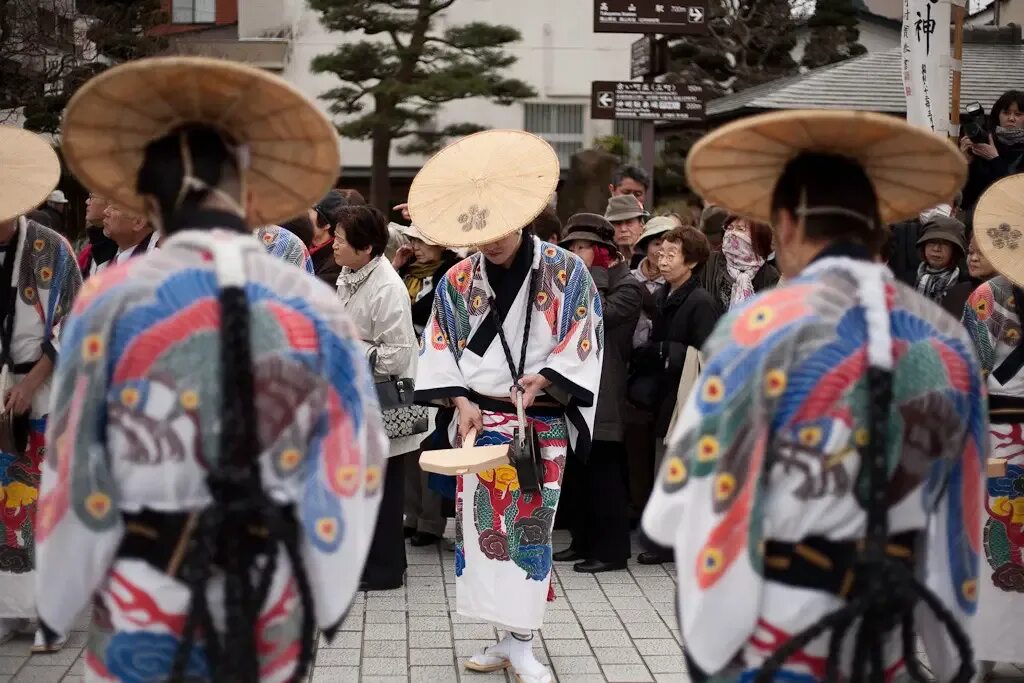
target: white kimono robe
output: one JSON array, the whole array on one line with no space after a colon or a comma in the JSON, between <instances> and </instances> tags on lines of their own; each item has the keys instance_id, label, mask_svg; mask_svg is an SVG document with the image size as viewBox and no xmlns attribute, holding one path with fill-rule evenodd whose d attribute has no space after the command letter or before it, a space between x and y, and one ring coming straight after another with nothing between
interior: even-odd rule
<instances>
[{"instance_id":1,"label":"white kimono robe","mask_svg":"<svg viewBox=\"0 0 1024 683\"><path fill-rule=\"evenodd\" d=\"M601 372L603 343L602 309L597 290L582 260L569 252L532 237L532 274L536 279L534 302L528 301L532 280L525 276L502 324L514 361L518 364L527 314L533 315L524 374L541 374L554 383L547 392L562 406L542 415L530 415L538 434L545 463L543 495L521 492L515 469L507 465L490 472L459 477L457 499L456 577L458 613L482 619L521 633L540 628L550 590L551 532L568 445L582 451L589 448ZM495 330L490 313L492 290L487 278L483 255L478 253L453 266L437 288L433 313L424 332L416 384L418 401L445 405L456 396L497 399L509 405L503 409L484 406L484 432L477 438L477 444L509 443L517 421L508 401L513 378L498 336L486 333ZM450 444L456 441L457 421L451 411L442 411L439 428L446 428Z\"/></svg>"}]
</instances>

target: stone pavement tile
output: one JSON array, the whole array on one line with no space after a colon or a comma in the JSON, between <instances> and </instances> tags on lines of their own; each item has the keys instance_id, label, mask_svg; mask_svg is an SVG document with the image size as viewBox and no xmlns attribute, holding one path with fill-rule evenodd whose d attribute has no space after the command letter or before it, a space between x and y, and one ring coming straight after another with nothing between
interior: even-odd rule
<instances>
[{"instance_id":1,"label":"stone pavement tile","mask_svg":"<svg viewBox=\"0 0 1024 683\"><path fill-rule=\"evenodd\" d=\"M559 675L557 679L558 683L588 683L603 682L606 680L602 674L598 673L596 674L574 675Z\"/></svg>"},{"instance_id":2,"label":"stone pavement tile","mask_svg":"<svg viewBox=\"0 0 1024 683\"><path fill-rule=\"evenodd\" d=\"M343 648L356 648L360 647L362 640L362 632L340 632L335 634L334 638L329 644L323 636L319 637L318 647L322 649Z\"/></svg>"},{"instance_id":3,"label":"stone pavement tile","mask_svg":"<svg viewBox=\"0 0 1024 683\"><path fill-rule=\"evenodd\" d=\"M644 594L639 585L623 583L621 584L609 584L602 587L606 596L611 597L631 596L630 597L640 596Z\"/></svg>"},{"instance_id":4,"label":"stone pavement tile","mask_svg":"<svg viewBox=\"0 0 1024 683\"><path fill-rule=\"evenodd\" d=\"M570 610L548 610L545 612L544 623L576 623L577 621L576 615Z\"/></svg>"},{"instance_id":5,"label":"stone pavement tile","mask_svg":"<svg viewBox=\"0 0 1024 683\"><path fill-rule=\"evenodd\" d=\"M363 658L360 669L363 674L369 676L377 675L392 676L406 676L408 668L406 659L403 655L402 657L373 658Z\"/></svg>"},{"instance_id":6,"label":"stone pavement tile","mask_svg":"<svg viewBox=\"0 0 1024 683\"><path fill-rule=\"evenodd\" d=\"M448 608L447 603L425 603L423 604L409 604L407 611L409 616L448 616Z\"/></svg>"},{"instance_id":7,"label":"stone pavement tile","mask_svg":"<svg viewBox=\"0 0 1024 683\"><path fill-rule=\"evenodd\" d=\"M627 646L625 647L594 647L593 651L599 663L603 665L618 664L623 664L642 665L644 662L633 646Z\"/></svg>"},{"instance_id":8,"label":"stone pavement tile","mask_svg":"<svg viewBox=\"0 0 1024 683\"><path fill-rule=\"evenodd\" d=\"M584 604L608 604L608 600L603 591L597 588L591 589L567 589L565 592L567 598L574 607Z\"/></svg>"},{"instance_id":9,"label":"stone pavement tile","mask_svg":"<svg viewBox=\"0 0 1024 683\"><path fill-rule=\"evenodd\" d=\"M450 626L450 622L447 616L421 616L409 617L409 631L447 631Z\"/></svg>"},{"instance_id":10,"label":"stone pavement tile","mask_svg":"<svg viewBox=\"0 0 1024 683\"><path fill-rule=\"evenodd\" d=\"M597 580L601 585L618 584L634 584L635 580L629 572L624 570L618 571L604 572L596 575Z\"/></svg>"},{"instance_id":11,"label":"stone pavement tile","mask_svg":"<svg viewBox=\"0 0 1024 683\"><path fill-rule=\"evenodd\" d=\"M560 680L566 675L581 674L600 674L601 670L596 658L592 656L579 656L557 657L551 656L551 662L553 667Z\"/></svg>"},{"instance_id":12,"label":"stone pavement tile","mask_svg":"<svg viewBox=\"0 0 1024 683\"><path fill-rule=\"evenodd\" d=\"M641 623L659 619L659 614L654 610L649 608L647 609L635 609L625 610L617 609L616 614L623 623Z\"/></svg>"},{"instance_id":13,"label":"stone pavement tile","mask_svg":"<svg viewBox=\"0 0 1024 683\"><path fill-rule=\"evenodd\" d=\"M442 571L439 564L410 564L407 568L407 572L408 576L431 576L442 577Z\"/></svg>"},{"instance_id":14,"label":"stone pavement tile","mask_svg":"<svg viewBox=\"0 0 1024 683\"><path fill-rule=\"evenodd\" d=\"M485 648L496 643L496 639L476 639L472 640L455 640L455 649L456 657L460 659L469 657L480 652Z\"/></svg>"},{"instance_id":15,"label":"stone pavement tile","mask_svg":"<svg viewBox=\"0 0 1024 683\"><path fill-rule=\"evenodd\" d=\"M68 670L68 666L24 666L11 680L15 683L59 683Z\"/></svg>"},{"instance_id":16,"label":"stone pavement tile","mask_svg":"<svg viewBox=\"0 0 1024 683\"><path fill-rule=\"evenodd\" d=\"M549 640L546 644L547 651L550 657L579 656L589 655L592 651L590 644L585 640L580 639L578 640L568 639L570 640Z\"/></svg>"},{"instance_id":17,"label":"stone pavement tile","mask_svg":"<svg viewBox=\"0 0 1024 683\"><path fill-rule=\"evenodd\" d=\"M378 676L364 675L358 680L362 683L408 683L408 679L407 675L393 676L390 675L386 676Z\"/></svg>"},{"instance_id":18,"label":"stone pavement tile","mask_svg":"<svg viewBox=\"0 0 1024 683\"><path fill-rule=\"evenodd\" d=\"M446 605L448 599L446 593L442 590L422 590L410 595L409 600L409 604L431 604Z\"/></svg>"},{"instance_id":19,"label":"stone pavement tile","mask_svg":"<svg viewBox=\"0 0 1024 683\"><path fill-rule=\"evenodd\" d=\"M646 683L654 680L644 665L606 665L602 667L606 678L609 683Z\"/></svg>"},{"instance_id":20,"label":"stone pavement tile","mask_svg":"<svg viewBox=\"0 0 1024 683\"><path fill-rule=\"evenodd\" d=\"M366 607L366 612L377 611L400 611L404 612L406 608L407 602L404 596L398 596L396 597L375 597L368 601Z\"/></svg>"},{"instance_id":21,"label":"stone pavement tile","mask_svg":"<svg viewBox=\"0 0 1024 683\"><path fill-rule=\"evenodd\" d=\"M431 565L435 564L439 564L439 557L436 552L432 553L406 552L407 565L418 564L427 564Z\"/></svg>"},{"instance_id":22,"label":"stone pavement tile","mask_svg":"<svg viewBox=\"0 0 1024 683\"><path fill-rule=\"evenodd\" d=\"M403 624L366 624L364 631L364 636L366 640L406 640L406 626Z\"/></svg>"},{"instance_id":23,"label":"stone pavement tile","mask_svg":"<svg viewBox=\"0 0 1024 683\"><path fill-rule=\"evenodd\" d=\"M353 631L360 632L363 628L363 619L361 616L357 618L349 616L344 619L340 627L340 631Z\"/></svg>"},{"instance_id":24,"label":"stone pavement tile","mask_svg":"<svg viewBox=\"0 0 1024 683\"><path fill-rule=\"evenodd\" d=\"M639 596L614 596L607 599L616 610L626 610L647 609L653 606L645 597Z\"/></svg>"},{"instance_id":25,"label":"stone pavement tile","mask_svg":"<svg viewBox=\"0 0 1024 683\"><path fill-rule=\"evenodd\" d=\"M662 673L653 675L656 683L691 683L688 674L684 673L679 673L667 674Z\"/></svg>"},{"instance_id":26,"label":"stone pavement tile","mask_svg":"<svg viewBox=\"0 0 1024 683\"><path fill-rule=\"evenodd\" d=\"M495 638L495 628L490 624L453 624L452 629L456 640L485 639Z\"/></svg>"},{"instance_id":27,"label":"stone pavement tile","mask_svg":"<svg viewBox=\"0 0 1024 683\"><path fill-rule=\"evenodd\" d=\"M578 624L566 623L553 623L544 626L541 631L545 640L548 641L559 639L583 639L583 632Z\"/></svg>"},{"instance_id":28,"label":"stone pavement tile","mask_svg":"<svg viewBox=\"0 0 1024 683\"><path fill-rule=\"evenodd\" d=\"M0 656L0 674L14 674L25 664L29 657L21 656L12 656L6 655L4 656Z\"/></svg>"},{"instance_id":29,"label":"stone pavement tile","mask_svg":"<svg viewBox=\"0 0 1024 683\"><path fill-rule=\"evenodd\" d=\"M573 606L574 610L581 620L590 616L614 616L615 612L614 608L609 603L583 603Z\"/></svg>"},{"instance_id":30,"label":"stone pavement tile","mask_svg":"<svg viewBox=\"0 0 1024 683\"><path fill-rule=\"evenodd\" d=\"M330 667L335 666L358 666L360 662L360 649L326 649L317 653L316 660L316 667L326 666Z\"/></svg>"},{"instance_id":31,"label":"stone pavement tile","mask_svg":"<svg viewBox=\"0 0 1024 683\"><path fill-rule=\"evenodd\" d=\"M469 617L459 614L455 611L448 612L451 622L454 624L487 624L488 622L480 619Z\"/></svg>"},{"instance_id":32,"label":"stone pavement tile","mask_svg":"<svg viewBox=\"0 0 1024 683\"><path fill-rule=\"evenodd\" d=\"M425 665L436 666L453 666L455 658L453 649L447 648L443 649L439 648L432 648L430 649L410 649L409 654L409 663L412 667Z\"/></svg>"},{"instance_id":33,"label":"stone pavement tile","mask_svg":"<svg viewBox=\"0 0 1024 683\"><path fill-rule=\"evenodd\" d=\"M31 636L18 636L9 641L0 645L0 656L18 656L27 657L31 652L32 640Z\"/></svg>"},{"instance_id":34,"label":"stone pavement tile","mask_svg":"<svg viewBox=\"0 0 1024 683\"><path fill-rule=\"evenodd\" d=\"M85 662L84 658L79 658L73 663L65 676L65 680L69 676L84 676L85 672Z\"/></svg>"},{"instance_id":35,"label":"stone pavement tile","mask_svg":"<svg viewBox=\"0 0 1024 683\"><path fill-rule=\"evenodd\" d=\"M585 589L590 588L594 589L598 588L599 584L596 578L592 575L578 573L574 575L560 575L559 581L563 589Z\"/></svg>"},{"instance_id":36,"label":"stone pavement tile","mask_svg":"<svg viewBox=\"0 0 1024 683\"><path fill-rule=\"evenodd\" d=\"M640 579L642 577L665 577L669 575L662 565L648 565L630 564L628 570L636 579Z\"/></svg>"},{"instance_id":37,"label":"stone pavement tile","mask_svg":"<svg viewBox=\"0 0 1024 683\"><path fill-rule=\"evenodd\" d=\"M686 671L685 660L682 654L676 655L647 655L643 658L649 670L653 673L680 673Z\"/></svg>"},{"instance_id":38,"label":"stone pavement tile","mask_svg":"<svg viewBox=\"0 0 1024 683\"><path fill-rule=\"evenodd\" d=\"M624 631L592 631L586 633L587 639L594 648L601 647L631 647L633 644L628 633Z\"/></svg>"},{"instance_id":39,"label":"stone pavement tile","mask_svg":"<svg viewBox=\"0 0 1024 683\"><path fill-rule=\"evenodd\" d=\"M362 648L363 657L385 658L398 656L400 653L403 657L407 646L405 641L385 640L366 640Z\"/></svg>"},{"instance_id":40,"label":"stone pavement tile","mask_svg":"<svg viewBox=\"0 0 1024 683\"><path fill-rule=\"evenodd\" d=\"M673 579L667 576L644 576L636 579L636 582L645 592L649 590L661 590L667 592L674 592L676 583Z\"/></svg>"},{"instance_id":41,"label":"stone pavement tile","mask_svg":"<svg viewBox=\"0 0 1024 683\"><path fill-rule=\"evenodd\" d=\"M581 622L584 631L624 631L623 625L619 618L615 616L603 616L587 615Z\"/></svg>"},{"instance_id":42,"label":"stone pavement tile","mask_svg":"<svg viewBox=\"0 0 1024 683\"><path fill-rule=\"evenodd\" d=\"M406 620L406 613L398 611L371 611L365 615L364 620L365 624L404 624Z\"/></svg>"},{"instance_id":43,"label":"stone pavement tile","mask_svg":"<svg viewBox=\"0 0 1024 683\"><path fill-rule=\"evenodd\" d=\"M411 631L409 634L409 644L410 648L451 648L453 641L450 631L446 628L445 630L437 632L417 631Z\"/></svg>"},{"instance_id":44,"label":"stone pavement tile","mask_svg":"<svg viewBox=\"0 0 1024 683\"><path fill-rule=\"evenodd\" d=\"M662 623L653 621L644 623L627 623L625 626L630 636L635 639L656 638L668 638L673 636L668 628Z\"/></svg>"},{"instance_id":45,"label":"stone pavement tile","mask_svg":"<svg viewBox=\"0 0 1024 683\"><path fill-rule=\"evenodd\" d=\"M77 675L72 675L68 674L70 675L65 675L65 677L61 679L61 683L84 683L84 677Z\"/></svg>"},{"instance_id":46,"label":"stone pavement tile","mask_svg":"<svg viewBox=\"0 0 1024 683\"><path fill-rule=\"evenodd\" d=\"M680 645L673 639L643 639L635 641L635 647L640 654L646 656L673 656L677 655L681 656L682 650Z\"/></svg>"},{"instance_id":47,"label":"stone pavement tile","mask_svg":"<svg viewBox=\"0 0 1024 683\"><path fill-rule=\"evenodd\" d=\"M410 670L410 679L411 683L455 683L459 680L455 668L451 666L413 666Z\"/></svg>"}]
</instances>

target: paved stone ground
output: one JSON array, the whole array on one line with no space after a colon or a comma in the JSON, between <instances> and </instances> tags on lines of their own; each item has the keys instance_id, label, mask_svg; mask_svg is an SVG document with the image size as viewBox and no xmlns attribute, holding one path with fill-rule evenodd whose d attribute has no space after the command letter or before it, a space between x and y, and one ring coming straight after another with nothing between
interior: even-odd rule
<instances>
[{"instance_id":1,"label":"paved stone ground","mask_svg":"<svg viewBox=\"0 0 1024 683\"><path fill-rule=\"evenodd\" d=\"M491 625L466 619L456 614L453 553L436 546L425 549L407 548L409 564L407 587L394 591L360 594L340 632L332 643L320 642L310 683L359 683L409 682L514 683L514 677L505 672L486 675L463 671L461 661L497 639ZM569 563L555 564L557 601L548 604L544 628L534 647L540 660L551 667L560 683L656 681L688 682L676 623L674 567L670 565L646 567L631 561L627 571L592 575L576 574ZM81 656L87 619L81 619L66 649L55 655L29 656L31 640L28 636L0 646L0 682L36 683L81 682L83 663ZM997 681L1024 681L1024 669L1000 667ZM555 549L568 545L565 532L555 532Z\"/></svg>"}]
</instances>

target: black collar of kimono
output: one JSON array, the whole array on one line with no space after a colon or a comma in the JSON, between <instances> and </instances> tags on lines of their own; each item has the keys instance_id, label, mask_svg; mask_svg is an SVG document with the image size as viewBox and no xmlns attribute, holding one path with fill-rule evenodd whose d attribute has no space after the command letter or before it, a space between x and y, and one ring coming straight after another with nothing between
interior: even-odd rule
<instances>
[{"instance_id":1,"label":"black collar of kimono","mask_svg":"<svg viewBox=\"0 0 1024 683\"><path fill-rule=\"evenodd\" d=\"M3 247L6 253L3 263L0 267L0 343L2 347L0 361L0 367L11 362L11 343L13 335L17 289L13 280L14 262L17 256L17 248L19 241L21 226L16 224L15 229L9 242Z\"/></svg>"},{"instance_id":2,"label":"black collar of kimono","mask_svg":"<svg viewBox=\"0 0 1024 683\"><path fill-rule=\"evenodd\" d=\"M534 246L532 235L524 234L520 247L508 268L502 267L491 263L481 254L483 264L489 284L493 293L499 320L504 321L525 281L529 278L532 271ZM467 349L482 357L496 337L497 327L492 316L487 315L473 334L467 345Z\"/></svg>"},{"instance_id":3,"label":"black collar of kimono","mask_svg":"<svg viewBox=\"0 0 1024 683\"><path fill-rule=\"evenodd\" d=\"M869 250L862 245L850 242L842 241L838 241L830 244L817 254L811 261L811 263L827 258L838 257L843 257L861 261L865 261L870 262L874 260Z\"/></svg>"},{"instance_id":4,"label":"black collar of kimono","mask_svg":"<svg viewBox=\"0 0 1024 683\"><path fill-rule=\"evenodd\" d=\"M667 283L663 285L664 297L662 307L675 307L680 306L699 284L698 278L692 275L687 281L674 290L670 290L670 285Z\"/></svg>"},{"instance_id":5,"label":"black collar of kimono","mask_svg":"<svg viewBox=\"0 0 1024 683\"><path fill-rule=\"evenodd\" d=\"M195 209L184 211L177 216L177 230L202 229L223 229L246 233L252 232L242 217L230 212L213 209Z\"/></svg>"}]
</instances>

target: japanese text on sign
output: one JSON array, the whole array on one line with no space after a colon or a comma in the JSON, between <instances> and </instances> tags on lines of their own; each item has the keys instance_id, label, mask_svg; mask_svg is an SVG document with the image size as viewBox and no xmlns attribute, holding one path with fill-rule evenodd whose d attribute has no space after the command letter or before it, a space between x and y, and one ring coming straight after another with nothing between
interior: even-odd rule
<instances>
[{"instance_id":1,"label":"japanese text on sign","mask_svg":"<svg viewBox=\"0 0 1024 683\"><path fill-rule=\"evenodd\" d=\"M702 86L691 84L616 82L595 81L592 85L592 118L601 119L663 120L670 121L703 121L705 110L705 99Z\"/></svg>"},{"instance_id":2,"label":"japanese text on sign","mask_svg":"<svg viewBox=\"0 0 1024 683\"><path fill-rule=\"evenodd\" d=\"M707 10L707 0L678 0L674 1L654 0L595 0L594 32L628 32L678 34L701 34L707 31L705 21Z\"/></svg>"}]
</instances>

